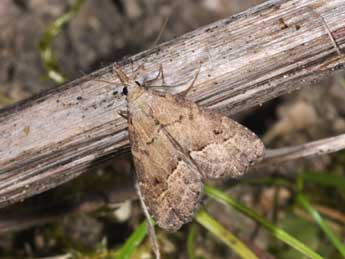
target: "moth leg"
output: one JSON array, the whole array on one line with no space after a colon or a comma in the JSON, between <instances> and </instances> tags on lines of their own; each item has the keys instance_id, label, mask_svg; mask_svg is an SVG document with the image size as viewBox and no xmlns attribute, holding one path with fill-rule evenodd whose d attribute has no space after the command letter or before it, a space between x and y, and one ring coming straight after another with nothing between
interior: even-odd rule
<instances>
[{"instance_id":1,"label":"moth leg","mask_svg":"<svg viewBox=\"0 0 345 259\"><path fill-rule=\"evenodd\" d=\"M152 80L156 80L160 78L161 77L162 78L162 82L164 85L165 82L163 68L162 64L159 64L159 71L155 79Z\"/></svg>"},{"instance_id":2,"label":"moth leg","mask_svg":"<svg viewBox=\"0 0 345 259\"><path fill-rule=\"evenodd\" d=\"M165 96L167 90L170 94L175 95L177 95L183 98L184 97L185 97L190 90L191 89L192 89L198 77L199 73L201 69L201 62L200 64L196 74L189 85L185 84L186 83L175 85L165 85L167 84L159 85L152 85L150 86L150 90L155 94L161 96ZM162 79L164 80L163 70L161 71L162 75Z\"/></svg>"},{"instance_id":3,"label":"moth leg","mask_svg":"<svg viewBox=\"0 0 345 259\"><path fill-rule=\"evenodd\" d=\"M116 83L111 81L100 79L91 79L92 81L104 83L110 84L114 84Z\"/></svg>"},{"instance_id":4,"label":"moth leg","mask_svg":"<svg viewBox=\"0 0 345 259\"><path fill-rule=\"evenodd\" d=\"M139 71L141 70L145 70L140 67L144 67L143 63L137 70L133 78L134 81L138 86L147 88L153 82L160 78L162 74L162 66L160 65L158 72L157 72L146 74L142 72Z\"/></svg>"},{"instance_id":5,"label":"moth leg","mask_svg":"<svg viewBox=\"0 0 345 259\"><path fill-rule=\"evenodd\" d=\"M125 119L127 120L128 119L128 115L129 115L127 110L120 110L119 112L118 110L118 115L119 115Z\"/></svg>"},{"instance_id":6,"label":"moth leg","mask_svg":"<svg viewBox=\"0 0 345 259\"><path fill-rule=\"evenodd\" d=\"M145 72L145 67L143 63L139 65L133 74L133 78L135 81L137 77L144 72Z\"/></svg>"},{"instance_id":7,"label":"moth leg","mask_svg":"<svg viewBox=\"0 0 345 259\"><path fill-rule=\"evenodd\" d=\"M160 78L162 79L162 85L166 84L165 83L164 75L163 71L163 67L161 63L159 66L159 69L157 75L156 75L151 78L147 78L145 82L148 86Z\"/></svg>"},{"instance_id":8,"label":"moth leg","mask_svg":"<svg viewBox=\"0 0 345 259\"><path fill-rule=\"evenodd\" d=\"M158 79L160 75L161 77L163 86L164 84L165 86L165 77L164 76L163 67L161 63L159 66L159 73L157 79Z\"/></svg>"},{"instance_id":9,"label":"moth leg","mask_svg":"<svg viewBox=\"0 0 345 259\"><path fill-rule=\"evenodd\" d=\"M187 88L187 89L184 90L177 94L180 96L185 97L188 93L193 87L199 75L201 68L201 63L200 63L197 71L196 74L193 79L191 83Z\"/></svg>"}]
</instances>

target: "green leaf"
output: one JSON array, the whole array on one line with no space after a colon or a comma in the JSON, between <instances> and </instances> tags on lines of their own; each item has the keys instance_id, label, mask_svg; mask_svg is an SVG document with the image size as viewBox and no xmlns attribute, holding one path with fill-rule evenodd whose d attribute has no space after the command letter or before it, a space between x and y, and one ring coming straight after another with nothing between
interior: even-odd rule
<instances>
[{"instance_id":1,"label":"green leaf","mask_svg":"<svg viewBox=\"0 0 345 259\"><path fill-rule=\"evenodd\" d=\"M53 53L52 48L52 44L57 35L59 34L63 27L65 25L69 22L76 16L79 11L85 0L76 0L72 7L65 13L59 17L54 21L48 25L41 38L39 46L40 48L40 53L44 68L45 67L48 78L57 83L62 84L66 79L60 71L58 63Z\"/></svg>"},{"instance_id":2,"label":"green leaf","mask_svg":"<svg viewBox=\"0 0 345 259\"><path fill-rule=\"evenodd\" d=\"M187 241L187 245L188 257L190 259L196 259L195 254L194 256L195 246L195 241L197 232L197 228L196 224L192 224L192 226L190 228Z\"/></svg>"}]
</instances>

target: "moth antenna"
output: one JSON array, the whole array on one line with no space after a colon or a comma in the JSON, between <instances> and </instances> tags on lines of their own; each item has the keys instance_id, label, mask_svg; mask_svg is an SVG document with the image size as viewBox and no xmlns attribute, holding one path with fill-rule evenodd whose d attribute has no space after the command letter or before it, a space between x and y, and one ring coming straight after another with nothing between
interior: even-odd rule
<instances>
[{"instance_id":1,"label":"moth antenna","mask_svg":"<svg viewBox=\"0 0 345 259\"><path fill-rule=\"evenodd\" d=\"M159 69L157 75L153 76L155 77L149 78L145 78L145 80L142 85L143 86L147 85L145 84L151 85L152 83L153 82L159 79L160 77L162 80L162 85L165 85L165 81L164 76L163 68L162 64L159 64ZM151 88L151 87L152 86L148 87Z\"/></svg>"},{"instance_id":2,"label":"moth antenna","mask_svg":"<svg viewBox=\"0 0 345 259\"><path fill-rule=\"evenodd\" d=\"M200 63L196 74L192 80L193 81L189 84L191 85L186 86L187 84L186 83L175 85L168 85L164 83L164 84L157 86L159 85L149 85L148 88L154 92L156 94L162 96L166 96L166 92L167 88L169 93L174 95L178 95L182 97L185 97L190 90L191 89L192 89L197 79L201 69L201 63ZM161 70L161 76L163 81L165 81L163 71L163 69L159 69Z\"/></svg>"},{"instance_id":3,"label":"moth antenna","mask_svg":"<svg viewBox=\"0 0 345 259\"><path fill-rule=\"evenodd\" d=\"M152 48L154 48L159 42L163 33L165 30L172 13L171 13L165 17L162 25L157 36L154 41L151 47ZM164 85L164 78L163 71L161 63L159 69L159 74L153 79L145 80L144 79L142 83L140 80L135 80L135 81L138 85L139 86L144 86L145 88L145 84L148 83L152 82L156 80L161 76L162 76L162 81ZM140 74L140 70L145 70L144 65L145 64L141 64L135 72L133 78L135 79Z\"/></svg>"},{"instance_id":4,"label":"moth antenna","mask_svg":"<svg viewBox=\"0 0 345 259\"><path fill-rule=\"evenodd\" d=\"M142 208L146 218L147 218L147 223L149 234L153 252L154 252L156 259L160 259L161 258L160 253L158 241L154 226L154 223L149 213L146 205L145 204L144 199L139 186L137 182L136 184L136 188Z\"/></svg>"},{"instance_id":5,"label":"moth antenna","mask_svg":"<svg viewBox=\"0 0 345 259\"><path fill-rule=\"evenodd\" d=\"M111 84L115 84L116 83L111 81L99 79L90 79L93 81L105 83Z\"/></svg>"},{"instance_id":6,"label":"moth antenna","mask_svg":"<svg viewBox=\"0 0 345 259\"><path fill-rule=\"evenodd\" d=\"M99 79L91 78L90 81L100 82L103 83L112 84L116 84L116 82L108 81L109 80ZM80 73L84 76L88 77L92 77L92 75L90 75L86 74L83 70L79 70Z\"/></svg>"},{"instance_id":7,"label":"moth antenna","mask_svg":"<svg viewBox=\"0 0 345 259\"><path fill-rule=\"evenodd\" d=\"M129 84L129 79L127 75L125 73L117 63L115 63L113 69L114 67L114 70L121 82L126 86Z\"/></svg>"},{"instance_id":8,"label":"moth antenna","mask_svg":"<svg viewBox=\"0 0 345 259\"><path fill-rule=\"evenodd\" d=\"M128 111L126 110L120 110L118 113L120 116L127 120L128 118Z\"/></svg>"},{"instance_id":9,"label":"moth antenna","mask_svg":"<svg viewBox=\"0 0 345 259\"><path fill-rule=\"evenodd\" d=\"M163 65L161 63L159 66L159 71L156 77L157 78L155 78L152 80L150 81L154 81L161 77L162 79L162 85L165 85L165 81L163 69Z\"/></svg>"},{"instance_id":10,"label":"moth antenna","mask_svg":"<svg viewBox=\"0 0 345 259\"><path fill-rule=\"evenodd\" d=\"M141 72L145 71L145 66L143 62L142 65L141 63L133 73L133 77L135 80L138 76L139 74L140 76Z\"/></svg>"},{"instance_id":11,"label":"moth antenna","mask_svg":"<svg viewBox=\"0 0 345 259\"><path fill-rule=\"evenodd\" d=\"M157 36L155 40L152 45L152 48L156 46L159 42L163 33L164 32L170 18L171 14L167 16L166 16L163 23Z\"/></svg>"}]
</instances>

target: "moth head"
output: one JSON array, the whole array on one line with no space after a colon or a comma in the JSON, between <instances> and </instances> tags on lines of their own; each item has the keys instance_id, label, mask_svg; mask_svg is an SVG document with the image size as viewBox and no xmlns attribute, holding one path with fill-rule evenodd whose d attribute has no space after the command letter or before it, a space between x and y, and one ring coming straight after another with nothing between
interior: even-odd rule
<instances>
[{"instance_id":1,"label":"moth head","mask_svg":"<svg viewBox=\"0 0 345 259\"><path fill-rule=\"evenodd\" d=\"M132 102L139 98L146 90L144 86L139 85L138 86L136 82L136 85L129 88L125 87L124 86L123 93L123 94L127 96L127 100L130 102ZM125 90L126 92L126 93L124 92ZM127 89L129 90L126 90Z\"/></svg>"}]
</instances>

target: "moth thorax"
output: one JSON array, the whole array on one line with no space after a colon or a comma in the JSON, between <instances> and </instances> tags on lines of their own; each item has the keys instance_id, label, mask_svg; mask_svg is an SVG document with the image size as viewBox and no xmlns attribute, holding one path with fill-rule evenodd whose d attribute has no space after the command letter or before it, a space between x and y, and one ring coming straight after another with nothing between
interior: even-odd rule
<instances>
[{"instance_id":1,"label":"moth thorax","mask_svg":"<svg viewBox=\"0 0 345 259\"><path fill-rule=\"evenodd\" d=\"M132 88L128 90L128 93L127 98L129 102L134 102L138 99L144 94L146 90L142 87L136 86L137 87L132 87Z\"/></svg>"}]
</instances>

